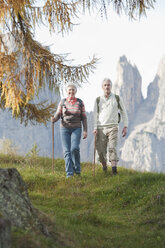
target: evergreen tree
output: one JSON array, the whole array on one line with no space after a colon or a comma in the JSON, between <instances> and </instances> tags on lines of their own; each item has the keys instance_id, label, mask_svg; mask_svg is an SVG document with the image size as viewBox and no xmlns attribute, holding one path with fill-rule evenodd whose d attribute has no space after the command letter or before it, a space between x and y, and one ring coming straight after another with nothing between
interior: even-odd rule
<instances>
[{"instance_id":1,"label":"evergreen tree","mask_svg":"<svg viewBox=\"0 0 165 248\"><path fill-rule=\"evenodd\" d=\"M39 6L40 1L34 0L0 0L0 94L1 92L0 109L9 108L12 112L14 117L19 117L26 125L29 120L34 122L45 123L50 120L50 117L54 111L55 104L48 104L48 102L41 102L37 104L32 103L32 101L40 89L47 85L52 89L53 88L58 90L61 85L65 84L69 81L76 83L80 85L87 80L89 74L95 67L97 60L94 56L90 61L83 65L74 66L68 60L66 55L54 54L46 47L42 46L39 42L34 39L34 34L36 26L42 23L49 27L50 32L61 32L63 36L67 32L72 31L74 25L73 21L81 12L99 10L102 17L107 16L107 11L111 3L118 14L120 14L124 11L131 19L146 13L146 9L153 7L154 0L93 0L45 0L41 1L43 5ZM6 40L6 35L12 41L15 48L11 51Z\"/></svg>"}]
</instances>

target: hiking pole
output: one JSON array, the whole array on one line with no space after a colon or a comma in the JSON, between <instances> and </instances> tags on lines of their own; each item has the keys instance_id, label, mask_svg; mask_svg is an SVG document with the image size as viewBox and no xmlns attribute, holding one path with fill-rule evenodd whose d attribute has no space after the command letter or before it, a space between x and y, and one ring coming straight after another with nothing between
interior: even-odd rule
<instances>
[{"instance_id":1,"label":"hiking pole","mask_svg":"<svg viewBox=\"0 0 165 248\"><path fill-rule=\"evenodd\" d=\"M54 122L52 122L52 173L54 173Z\"/></svg>"},{"instance_id":2,"label":"hiking pole","mask_svg":"<svg viewBox=\"0 0 165 248\"><path fill-rule=\"evenodd\" d=\"M95 165L96 151L96 134L94 134L94 161L93 159L94 168L93 166L94 170L93 171L95 177Z\"/></svg>"}]
</instances>

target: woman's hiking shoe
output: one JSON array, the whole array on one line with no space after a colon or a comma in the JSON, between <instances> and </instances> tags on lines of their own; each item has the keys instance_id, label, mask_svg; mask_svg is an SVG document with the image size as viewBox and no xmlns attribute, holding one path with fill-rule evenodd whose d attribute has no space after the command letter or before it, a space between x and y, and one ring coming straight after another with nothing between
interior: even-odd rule
<instances>
[{"instance_id":1,"label":"woman's hiking shoe","mask_svg":"<svg viewBox=\"0 0 165 248\"><path fill-rule=\"evenodd\" d=\"M116 175L117 173L117 168L118 167L114 166L112 168L112 175Z\"/></svg>"}]
</instances>

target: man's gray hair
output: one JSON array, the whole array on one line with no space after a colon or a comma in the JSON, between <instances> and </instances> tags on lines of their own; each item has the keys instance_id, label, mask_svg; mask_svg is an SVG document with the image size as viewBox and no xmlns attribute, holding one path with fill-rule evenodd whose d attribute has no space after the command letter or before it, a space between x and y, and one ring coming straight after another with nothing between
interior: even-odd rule
<instances>
[{"instance_id":1,"label":"man's gray hair","mask_svg":"<svg viewBox=\"0 0 165 248\"><path fill-rule=\"evenodd\" d=\"M112 86L112 81L108 78L104 78L103 82L102 80L102 85L103 87L103 83L106 81L110 82L111 88Z\"/></svg>"}]
</instances>

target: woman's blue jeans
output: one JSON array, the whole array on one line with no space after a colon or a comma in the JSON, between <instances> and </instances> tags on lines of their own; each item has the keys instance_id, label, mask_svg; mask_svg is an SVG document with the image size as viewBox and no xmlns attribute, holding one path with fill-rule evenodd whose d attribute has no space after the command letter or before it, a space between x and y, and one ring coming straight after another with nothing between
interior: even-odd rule
<instances>
[{"instance_id":1,"label":"woman's blue jeans","mask_svg":"<svg viewBox=\"0 0 165 248\"><path fill-rule=\"evenodd\" d=\"M80 148L79 148L81 136L82 129L80 128L61 128L61 134L63 150L65 162L65 166L67 178L74 175L74 173L79 174L80 174L81 170L80 161Z\"/></svg>"}]
</instances>

